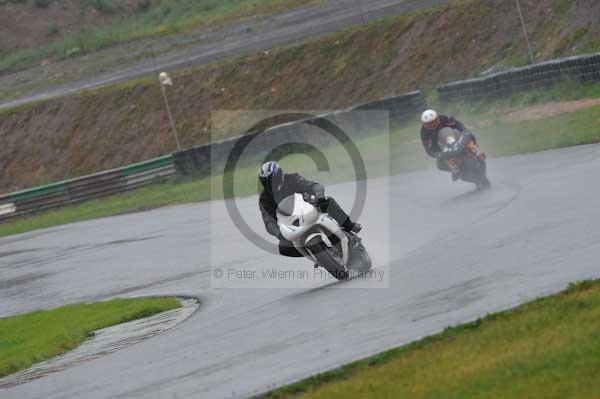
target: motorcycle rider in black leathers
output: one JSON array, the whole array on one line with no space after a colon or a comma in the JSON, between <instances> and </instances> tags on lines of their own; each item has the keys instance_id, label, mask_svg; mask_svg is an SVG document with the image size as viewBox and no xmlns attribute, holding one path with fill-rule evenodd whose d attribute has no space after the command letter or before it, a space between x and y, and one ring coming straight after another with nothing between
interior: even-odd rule
<instances>
[{"instance_id":1,"label":"motorcycle rider in black leathers","mask_svg":"<svg viewBox=\"0 0 600 399\"><path fill-rule=\"evenodd\" d=\"M432 158L436 158L437 162L436 163L439 170L452 172L452 179L457 180L458 176L451 170L446 162L440 159L441 149L438 144L438 135L441 129L448 127L458 130L465 135L466 141L472 138L473 141L476 145L476 140L473 134L469 132L465 125L453 117L439 114L433 110L426 110L421 116L422 126L420 134L422 143L427 154Z\"/></svg>"},{"instance_id":2,"label":"motorcycle rider in black leathers","mask_svg":"<svg viewBox=\"0 0 600 399\"><path fill-rule=\"evenodd\" d=\"M259 200L259 206L267 232L279 239L279 250L281 255L293 257L302 257L303 255L295 248L293 244L282 236L277 223L276 212L278 204L287 197L296 193L309 194L305 197L323 212L327 212L347 232L358 233L363 226L352 221L333 198L325 196L324 186L320 184L306 179L297 173L285 174L277 162L272 161L264 163L259 171L259 179L263 187Z\"/></svg>"}]
</instances>

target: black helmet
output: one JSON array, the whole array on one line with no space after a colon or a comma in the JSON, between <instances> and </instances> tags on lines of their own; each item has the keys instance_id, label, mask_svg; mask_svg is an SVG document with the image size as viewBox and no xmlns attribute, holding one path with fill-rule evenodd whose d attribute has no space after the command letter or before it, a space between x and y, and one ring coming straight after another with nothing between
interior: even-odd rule
<instances>
[{"instance_id":1,"label":"black helmet","mask_svg":"<svg viewBox=\"0 0 600 399\"><path fill-rule=\"evenodd\" d=\"M259 171L259 179L265 190L271 192L280 190L284 180L283 175L283 171L279 164L275 161L271 161L263 164Z\"/></svg>"}]
</instances>

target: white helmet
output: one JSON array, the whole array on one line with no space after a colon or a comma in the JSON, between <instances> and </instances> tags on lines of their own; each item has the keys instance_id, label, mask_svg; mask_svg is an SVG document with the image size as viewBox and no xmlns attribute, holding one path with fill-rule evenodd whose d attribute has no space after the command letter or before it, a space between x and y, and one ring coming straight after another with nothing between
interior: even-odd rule
<instances>
[{"instance_id":1,"label":"white helmet","mask_svg":"<svg viewBox=\"0 0 600 399\"><path fill-rule=\"evenodd\" d=\"M434 110L429 109L429 110L424 111L421 117L421 121L423 125L424 126L428 129L434 129L438 127L439 125L439 117L438 113Z\"/></svg>"}]
</instances>

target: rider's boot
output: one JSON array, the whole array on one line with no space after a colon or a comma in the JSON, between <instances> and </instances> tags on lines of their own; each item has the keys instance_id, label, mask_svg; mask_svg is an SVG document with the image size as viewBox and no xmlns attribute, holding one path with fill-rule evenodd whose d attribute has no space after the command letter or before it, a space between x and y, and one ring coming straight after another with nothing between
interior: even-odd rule
<instances>
[{"instance_id":1,"label":"rider's boot","mask_svg":"<svg viewBox=\"0 0 600 399\"><path fill-rule=\"evenodd\" d=\"M352 233L357 234L362 230L362 225L358 223L354 222L352 222L350 218L347 218L342 227L345 231Z\"/></svg>"},{"instance_id":2,"label":"rider's boot","mask_svg":"<svg viewBox=\"0 0 600 399\"><path fill-rule=\"evenodd\" d=\"M483 181L479 183L476 183L477 189L481 190L485 190L491 188L491 184L489 180L488 180L486 176Z\"/></svg>"},{"instance_id":3,"label":"rider's boot","mask_svg":"<svg viewBox=\"0 0 600 399\"><path fill-rule=\"evenodd\" d=\"M457 181L460 177L460 169L456 166L451 166L450 169L451 173L451 177L452 181Z\"/></svg>"}]
</instances>

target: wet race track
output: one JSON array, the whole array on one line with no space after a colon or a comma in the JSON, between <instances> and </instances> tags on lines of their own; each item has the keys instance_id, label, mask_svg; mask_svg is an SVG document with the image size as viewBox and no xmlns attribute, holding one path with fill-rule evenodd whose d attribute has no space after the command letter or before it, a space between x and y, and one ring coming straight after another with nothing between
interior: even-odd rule
<instances>
[{"instance_id":1,"label":"wet race track","mask_svg":"<svg viewBox=\"0 0 600 399\"><path fill-rule=\"evenodd\" d=\"M81 223L0 239L0 317L78 301L97 300L113 297L164 294L192 295L203 301L200 310L178 328L106 356L1 392L1 398L212 398L245 397L430 334L452 325L564 288L569 282L599 276L600 203L597 199L597 172L600 168L600 145L582 147L490 160L490 177L495 186L488 192L472 192L471 185L450 183L449 175L430 170L390 177L388 192L387 178L369 181L367 208L362 217L364 242L373 254L375 266L389 271L389 288L355 289L340 289L324 283L301 289L211 289L211 256L238 263L246 258L267 264L285 261L254 248L220 213L212 216L223 220L220 231L211 231L209 203L187 205ZM386 253L372 225L382 222L377 213L380 198L390 198L390 251ZM350 185L329 186L327 191L347 207ZM256 198L240 201L240 208L256 209ZM310 270L313 266L295 259L293 265ZM342 284L348 288L361 283L353 281ZM227 238L211 245L210 238ZM377 259L390 259L384 266Z\"/></svg>"}]
</instances>

